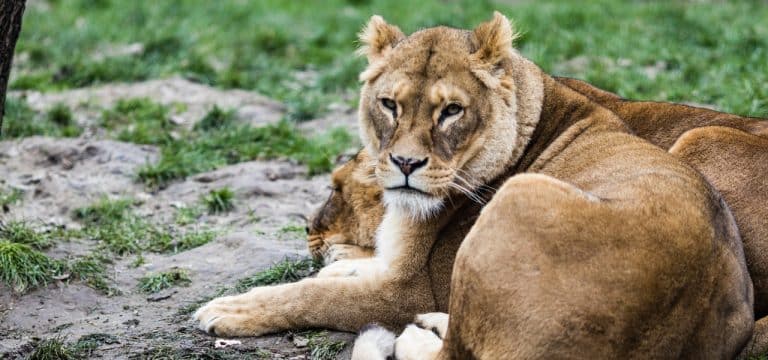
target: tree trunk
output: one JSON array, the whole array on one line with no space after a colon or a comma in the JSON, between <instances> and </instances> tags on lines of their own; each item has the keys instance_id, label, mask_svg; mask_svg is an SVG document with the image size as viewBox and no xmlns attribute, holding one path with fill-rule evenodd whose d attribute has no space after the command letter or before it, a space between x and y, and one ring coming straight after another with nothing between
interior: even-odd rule
<instances>
[{"instance_id":1,"label":"tree trunk","mask_svg":"<svg viewBox=\"0 0 768 360\"><path fill-rule=\"evenodd\" d=\"M26 0L0 0L0 137L2 133L3 118L5 114L5 103L7 87L11 68L14 50L21 28L23 14Z\"/></svg>"}]
</instances>

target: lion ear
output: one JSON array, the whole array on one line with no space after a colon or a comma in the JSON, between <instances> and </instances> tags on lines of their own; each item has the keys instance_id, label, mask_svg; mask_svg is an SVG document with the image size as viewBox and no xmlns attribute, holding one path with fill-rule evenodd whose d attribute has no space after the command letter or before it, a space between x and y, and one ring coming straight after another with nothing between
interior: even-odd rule
<instances>
[{"instance_id":1,"label":"lion ear","mask_svg":"<svg viewBox=\"0 0 768 360\"><path fill-rule=\"evenodd\" d=\"M405 38L403 32L396 26L388 24L380 15L373 15L369 21L359 34L359 38L361 46L358 50L359 55L366 55L370 64L380 59L387 51L395 46L395 44Z\"/></svg>"},{"instance_id":2,"label":"lion ear","mask_svg":"<svg viewBox=\"0 0 768 360\"><path fill-rule=\"evenodd\" d=\"M496 65L504 59L509 57L512 50L512 46L514 41L519 35L515 32L511 23L506 17L496 10L492 19L477 26L473 31L475 45L477 50L473 53L473 57L479 61L487 64Z\"/></svg>"}]
</instances>

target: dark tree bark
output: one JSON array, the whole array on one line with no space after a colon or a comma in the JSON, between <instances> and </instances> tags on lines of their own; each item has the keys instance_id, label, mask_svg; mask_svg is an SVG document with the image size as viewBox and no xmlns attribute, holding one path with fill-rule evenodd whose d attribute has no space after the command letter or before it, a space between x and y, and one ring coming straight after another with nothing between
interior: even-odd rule
<instances>
[{"instance_id":1,"label":"dark tree bark","mask_svg":"<svg viewBox=\"0 0 768 360\"><path fill-rule=\"evenodd\" d=\"M11 68L14 50L21 28L23 14L26 0L0 0L0 137L2 133L3 118L5 114L5 103L7 87Z\"/></svg>"}]
</instances>

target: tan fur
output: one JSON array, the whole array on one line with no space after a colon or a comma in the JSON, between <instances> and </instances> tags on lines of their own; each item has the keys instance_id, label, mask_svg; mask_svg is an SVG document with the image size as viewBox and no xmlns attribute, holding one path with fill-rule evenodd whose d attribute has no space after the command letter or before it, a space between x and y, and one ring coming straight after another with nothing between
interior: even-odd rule
<instances>
[{"instance_id":1,"label":"tan fur","mask_svg":"<svg viewBox=\"0 0 768 360\"><path fill-rule=\"evenodd\" d=\"M632 135L616 115L548 76L512 49L482 50L488 54L502 54L498 63L483 62L494 57L472 55L479 50L501 45L492 34L514 33L498 13L492 21L471 32L445 28L425 29L393 44L389 37L362 39L390 50L369 67L360 102L361 135L369 155L377 160L375 172L379 185L385 188L386 213L376 238L375 272L361 271L362 276L311 278L291 284L256 288L245 294L212 300L193 315L203 329L222 335L253 335L293 328L318 327L355 331L370 321L399 329L419 313L448 310L452 317L439 358L551 358L555 357L720 358L736 356L752 334L752 289L735 223L721 198L696 171L660 149ZM447 82L472 96L451 126L441 129L433 114L460 99L429 101L427 95L438 82ZM405 179L392 164L391 153L425 163L412 174L411 190L398 187ZM477 193L449 185L463 175ZM397 113L380 107L382 96L397 102ZM445 269L456 256L454 270Z\"/></svg>"},{"instance_id":2,"label":"tan fur","mask_svg":"<svg viewBox=\"0 0 768 360\"><path fill-rule=\"evenodd\" d=\"M308 245L310 254L317 259L324 259L326 264L341 259L349 259L373 256L373 252L375 232L383 216L384 209L381 203L381 190L376 184L373 175L373 167L367 154L363 150L348 162L334 171L332 175L332 190L329 197L314 216L308 222Z\"/></svg>"}]
</instances>

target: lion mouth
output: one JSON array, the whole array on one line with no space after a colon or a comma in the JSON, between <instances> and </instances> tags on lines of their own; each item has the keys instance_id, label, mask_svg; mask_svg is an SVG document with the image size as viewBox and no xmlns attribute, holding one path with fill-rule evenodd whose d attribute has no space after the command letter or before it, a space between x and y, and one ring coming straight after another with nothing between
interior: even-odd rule
<instances>
[{"instance_id":1,"label":"lion mouth","mask_svg":"<svg viewBox=\"0 0 768 360\"><path fill-rule=\"evenodd\" d=\"M432 196L432 195L426 192L416 188L410 186L406 184L407 185L403 185L394 187L385 188L387 189L385 190L396 191L403 193L409 193L423 195L428 196Z\"/></svg>"}]
</instances>

